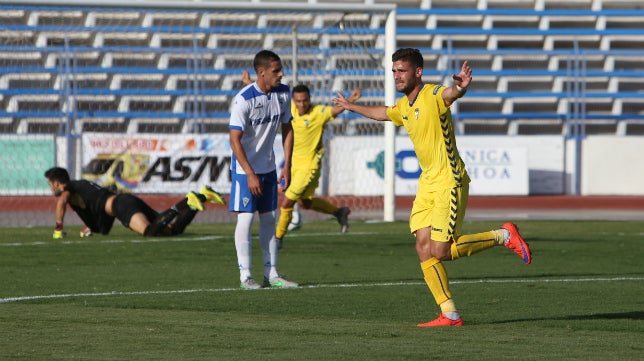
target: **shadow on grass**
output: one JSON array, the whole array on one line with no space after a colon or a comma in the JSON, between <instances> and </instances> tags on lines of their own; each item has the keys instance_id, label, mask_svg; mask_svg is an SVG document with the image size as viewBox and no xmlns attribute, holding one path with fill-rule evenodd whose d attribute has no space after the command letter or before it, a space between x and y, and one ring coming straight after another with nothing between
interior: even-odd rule
<instances>
[{"instance_id":1,"label":"shadow on grass","mask_svg":"<svg viewBox=\"0 0 644 361\"><path fill-rule=\"evenodd\" d=\"M630 311L628 312L607 313L603 313L584 315L573 315L561 317L528 318L522 319L504 320L494 321L489 323L495 324L514 323L518 322L537 321L551 320L558 321L583 320L602 320L600 319L609 320L621 319L636 320L644 320L644 311Z\"/></svg>"},{"instance_id":2,"label":"shadow on grass","mask_svg":"<svg viewBox=\"0 0 644 361\"><path fill-rule=\"evenodd\" d=\"M617 278L640 277L644 276L644 272L614 273L615 274L607 273L552 273L542 273L530 275L521 275L516 277L498 276L461 276L452 280L459 281L481 280L483 284L486 280L490 281L503 280L533 280L537 281L546 279L549 282L556 282L561 280L574 279L590 279L594 278L603 279Z\"/></svg>"}]
</instances>

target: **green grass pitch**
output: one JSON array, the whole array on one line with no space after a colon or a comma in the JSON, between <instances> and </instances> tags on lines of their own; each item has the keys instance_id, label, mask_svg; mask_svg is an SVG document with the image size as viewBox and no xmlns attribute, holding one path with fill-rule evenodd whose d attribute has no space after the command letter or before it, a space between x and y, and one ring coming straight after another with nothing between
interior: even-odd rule
<instances>
[{"instance_id":1,"label":"green grass pitch","mask_svg":"<svg viewBox=\"0 0 644 361\"><path fill-rule=\"evenodd\" d=\"M353 222L349 234L339 235L337 223L332 220L306 223L303 229L289 234L279 255L279 270L286 278L302 283L301 289L241 291L239 285L233 237L234 224L191 225L182 237L144 239L116 224L110 236L77 237L80 227L68 227L67 239L51 240L51 228L3 228L0 243L0 360L431 360L643 360L644 356L644 222L572 221L522 221L517 223L533 251L533 265L525 266L513 252L500 247L446 264L455 301L466 323L462 328L420 329L414 325L434 318L439 311L423 281L407 222L379 223ZM464 231L472 233L499 227L497 222L467 222ZM254 238L254 276L260 280L262 274L258 240Z\"/></svg>"}]
</instances>

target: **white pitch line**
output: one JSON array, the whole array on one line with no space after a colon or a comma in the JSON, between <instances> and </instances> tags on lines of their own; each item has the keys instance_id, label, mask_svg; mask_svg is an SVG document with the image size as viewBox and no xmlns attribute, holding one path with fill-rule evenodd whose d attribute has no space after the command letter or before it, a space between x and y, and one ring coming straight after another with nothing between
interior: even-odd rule
<instances>
[{"instance_id":1,"label":"white pitch line","mask_svg":"<svg viewBox=\"0 0 644 361\"><path fill-rule=\"evenodd\" d=\"M311 233L298 233L288 232L288 238L298 238L317 237L326 236L328 237L339 238L357 236L369 236L373 235L382 234L381 232L352 232L344 234L338 233L329 232Z\"/></svg>"},{"instance_id":2,"label":"white pitch line","mask_svg":"<svg viewBox=\"0 0 644 361\"><path fill-rule=\"evenodd\" d=\"M119 291L95 293L60 294L25 296L0 298L0 303L11 303L36 300L73 298L94 297L141 295L159 295L178 294L201 293L242 292L249 292L246 290L242 290L238 288L221 288L217 289L199 289L155 291ZM565 283L588 282L610 282L633 281L644 281L644 277L621 277L603 278L574 278L552 279L496 279L458 280L450 281L451 284L473 284L496 283ZM408 286L413 286L424 285L424 282L381 282L377 283L354 283L305 285L298 288L300 289L319 289L373 287ZM277 290L275 289L264 289L267 290Z\"/></svg>"},{"instance_id":3,"label":"white pitch line","mask_svg":"<svg viewBox=\"0 0 644 361\"><path fill-rule=\"evenodd\" d=\"M131 243L135 244L154 243L179 242L187 242L206 241L225 238L224 236L217 236L209 235L210 236L172 238L170 237L144 238L127 240L123 239L95 239L101 236L92 236L94 239L77 240L73 240L58 242L48 242L42 241L26 242L22 242L0 243L0 246L9 247L36 246L76 245L85 244L108 244Z\"/></svg>"},{"instance_id":4,"label":"white pitch line","mask_svg":"<svg viewBox=\"0 0 644 361\"><path fill-rule=\"evenodd\" d=\"M124 239L96 239L102 236L94 236L80 240L64 240L60 242L32 241L34 242L20 242L0 243L0 247L46 246L67 245L96 244L117 244L122 243L141 244L156 243L179 242L188 242L207 241L228 238L233 239L233 235L228 236L214 235L209 236L187 237L164 237L142 238L126 240ZM348 235L328 233L301 233L303 234L289 235L289 238L300 238L325 236L334 237L344 237ZM378 234L377 232L353 232L350 236L368 236Z\"/></svg>"}]
</instances>

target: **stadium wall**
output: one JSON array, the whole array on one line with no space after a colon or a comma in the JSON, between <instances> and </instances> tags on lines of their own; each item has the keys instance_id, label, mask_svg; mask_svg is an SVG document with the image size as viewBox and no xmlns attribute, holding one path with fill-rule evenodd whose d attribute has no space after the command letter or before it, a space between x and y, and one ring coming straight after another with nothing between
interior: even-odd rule
<instances>
[{"instance_id":1,"label":"stadium wall","mask_svg":"<svg viewBox=\"0 0 644 361\"><path fill-rule=\"evenodd\" d=\"M627 137L593 136L584 140L581 157L582 161L582 195L644 195L644 164L640 157L640 153L644 147L644 137Z\"/></svg>"}]
</instances>

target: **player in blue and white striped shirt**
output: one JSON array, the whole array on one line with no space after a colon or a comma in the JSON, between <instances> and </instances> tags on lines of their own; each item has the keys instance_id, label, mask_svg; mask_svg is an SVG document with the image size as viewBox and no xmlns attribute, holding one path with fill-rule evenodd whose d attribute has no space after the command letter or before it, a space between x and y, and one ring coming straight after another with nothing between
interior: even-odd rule
<instances>
[{"instance_id":1,"label":"player in blue and white striped shirt","mask_svg":"<svg viewBox=\"0 0 644 361\"><path fill-rule=\"evenodd\" d=\"M283 182L285 188L289 186L293 143L292 118L290 108L291 99L289 87L281 83L283 72L281 60L277 54L268 50L263 50L256 54L253 65L257 74L257 81L243 88L236 96L232 105L229 132L232 154L231 171L232 181L229 210L237 213L237 223L235 233L235 242L240 272L241 287L245 289L254 289L262 287L252 278L251 267L251 229L255 211L259 213L260 225L259 237L264 263L264 287L298 287L297 283L286 281L276 271L277 255L277 242L275 236L275 211L277 207L277 193L278 181ZM284 154L284 165L278 180L273 147L277 132L281 125Z\"/></svg>"}]
</instances>

